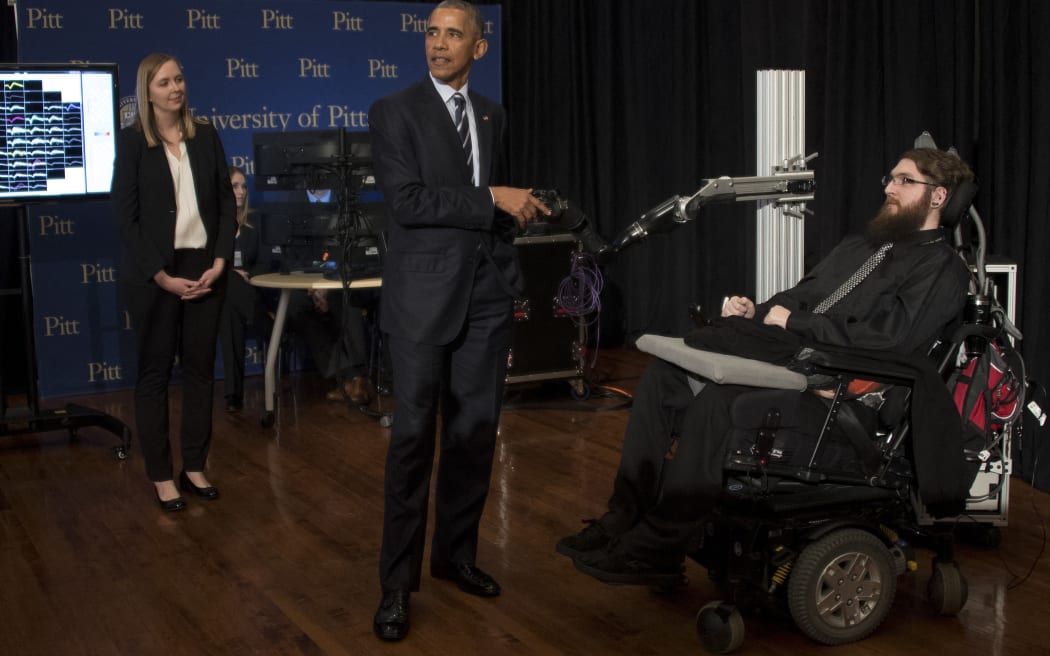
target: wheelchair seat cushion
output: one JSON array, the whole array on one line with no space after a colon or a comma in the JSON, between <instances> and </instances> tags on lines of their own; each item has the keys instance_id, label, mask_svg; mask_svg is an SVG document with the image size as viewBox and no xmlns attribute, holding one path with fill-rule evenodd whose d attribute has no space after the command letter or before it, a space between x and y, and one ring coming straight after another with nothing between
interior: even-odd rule
<instances>
[{"instance_id":1,"label":"wheelchair seat cushion","mask_svg":"<svg viewBox=\"0 0 1050 656\"><path fill-rule=\"evenodd\" d=\"M798 390L806 390L807 380L803 375L789 370L784 367L742 357L702 350L688 346L683 338L676 338L645 334L635 342L640 351L646 352L719 384L733 384L759 387Z\"/></svg>"}]
</instances>

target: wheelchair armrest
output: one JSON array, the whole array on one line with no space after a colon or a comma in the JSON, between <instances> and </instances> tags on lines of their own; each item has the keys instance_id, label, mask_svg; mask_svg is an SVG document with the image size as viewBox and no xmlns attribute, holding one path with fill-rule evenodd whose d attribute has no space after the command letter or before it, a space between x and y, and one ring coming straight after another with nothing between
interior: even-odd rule
<instances>
[{"instance_id":1,"label":"wheelchair armrest","mask_svg":"<svg viewBox=\"0 0 1050 656\"><path fill-rule=\"evenodd\" d=\"M785 389L804 391L807 386L807 377L781 366L756 360L697 349L686 345L683 339L647 334L642 336L635 342L640 351L646 352L719 384L735 384L766 388Z\"/></svg>"},{"instance_id":2,"label":"wheelchair armrest","mask_svg":"<svg viewBox=\"0 0 1050 656\"><path fill-rule=\"evenodd\" d=\"M790 366L791 370L807 376L843 376L892 384L910 385L915 379L915 362L908 364L900 362L900 358L878 351L827 346L801 348ZM933 369L934 364L931 362L927 364Z\"/></svg>"}]
</instances>

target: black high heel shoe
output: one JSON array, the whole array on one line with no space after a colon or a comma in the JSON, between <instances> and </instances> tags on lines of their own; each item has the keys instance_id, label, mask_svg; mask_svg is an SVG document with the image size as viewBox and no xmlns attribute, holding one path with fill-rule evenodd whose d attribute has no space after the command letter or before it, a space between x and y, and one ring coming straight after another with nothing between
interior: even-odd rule
<instances>
[{"instance_id":1,"label":"black high heel shoe","mask_svg":"<svg viewBox=\"0 0 1050 656\"><path fill-rule=\"evenodd\" d=\"M189 478L184 469L179 475L179 484L181 489L186 492L191 492L198 497L208 500L213 500L219 498L219 489L213 486L201 487L196 486Z\"/></svg>"},{"instance_id":2,"label":"black high heel shoe","mask_svg":"<svg viewBox=\"0 0 1050 656\"><path fill-rule=\"evenodd\" d=\"M162 500L158 494L156 498L163 511L170 512L179 511L185 509L187 505L184 498L182 496L178 496L172 499L166 500Z\"/></svg>"}]
</instances>

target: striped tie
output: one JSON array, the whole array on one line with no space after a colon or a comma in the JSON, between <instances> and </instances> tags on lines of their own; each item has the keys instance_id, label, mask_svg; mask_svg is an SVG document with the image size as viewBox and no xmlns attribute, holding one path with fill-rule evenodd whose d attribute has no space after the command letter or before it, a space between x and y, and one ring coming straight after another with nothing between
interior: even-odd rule
<instances>
[{"instance_id":1,"label":"striped tie","mask_svg":"<svg viewBox=\"0 0 1050 656\"><path fill-rule=\"evenodd\" d=\"M470 169L472 178L474 169L473 162L473 151L469 125L469 117L466 111L466 105L464 97L460 93L456 93L452 96L455 106L455 114L454 119L461 143L465 153L468 167Z\"/></svg>"},{"instance_id":2,"label":"striped tie","mask_svg":"<svg viewBox=\"0 0 1050 656\"><path fill-rule=\"evenodd\" d=\"M864 262L860 268L856 271L812 311L817 314L822 314L842 299L861 283L878 265L885 257L887 251L894 245L890 242L884 244Z\"/></svg>"}]
</instances>

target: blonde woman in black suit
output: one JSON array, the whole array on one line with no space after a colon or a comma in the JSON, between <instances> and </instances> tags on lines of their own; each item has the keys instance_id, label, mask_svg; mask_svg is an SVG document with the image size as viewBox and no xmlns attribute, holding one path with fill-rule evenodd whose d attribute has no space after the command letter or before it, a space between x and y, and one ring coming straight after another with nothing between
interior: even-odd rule
<instances>
[{"instance_id":1,"label":"blonde woman in black suit","mask_svg":"<svg viewBox=\"0 0 1050 656\"><path fill-rule=\"evenodd\" d=\"M139 113L134 125L121 131L118 139L112 188L113 205L121 228L123 251L121 277L136 338L138 364L135 397L136 423L148 478L154 483L157 500L164 511L182 510L186 504L178 488L204 499L217 499L218 491L204 475L211 438L212 404L215 348L225 284L225 269L233 254L236 209L225 156L216 129L193 116L188 106L185 81L180 65L171 55L156 53L144 57L138 68L136 95ZM168 387L176 355L182 369L182 414L180 445L183 468L176 486L168 428Z\"/></svg>"}]
</instances>

